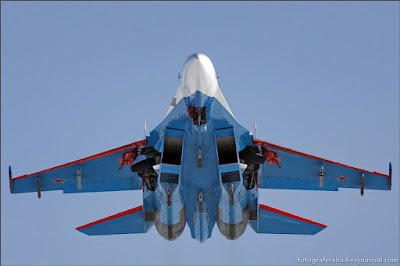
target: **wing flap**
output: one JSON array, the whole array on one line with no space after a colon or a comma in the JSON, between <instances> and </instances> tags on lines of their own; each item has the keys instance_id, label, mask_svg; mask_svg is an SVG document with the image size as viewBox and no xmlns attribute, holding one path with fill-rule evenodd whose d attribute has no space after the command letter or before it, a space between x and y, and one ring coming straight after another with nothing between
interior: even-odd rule
<instances>
[{"instance_id":1,"label":"wing flap","mask_svg":"<svg viewBox=\"0 0 400 266\"><path fill-rule=\"evenodd\" d=\"M137 207L99 220L93 222L76 228L79 231L87 235L101 235L122 234L126 234L145 233L149 230L153 223L152 221L145 221L145 217L142 205Z\"/></svg>"},{"instance_id":2,"label":"wing flap","mask_svg":"<svg viewBox=\"0 0 400 266\"><path fill-rule=\"evenodd\" d=\"M262 204L260 203L258 213L258 220L250 220L249 222L251 226L257 233L274 234L292 234L309 235L313 235L319 232L327 227L326 225L312 221L290 213Z\"/></svg>"}]
</instances>

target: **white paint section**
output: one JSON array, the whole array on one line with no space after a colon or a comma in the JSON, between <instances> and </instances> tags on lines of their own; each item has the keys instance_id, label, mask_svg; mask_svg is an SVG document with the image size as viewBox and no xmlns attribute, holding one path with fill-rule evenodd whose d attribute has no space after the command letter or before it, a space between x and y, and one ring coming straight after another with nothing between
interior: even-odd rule
<instances>
[{"instance_id":1,"label":"white paint section","mask_svg":"<svg viewBox=\"0 0 400 266\"><path fill-rule=\"evenodd\" d=\"M219 101L229 113L233 116L233 115L219 87L216 73L213 65L210 59L205 55L200 53L196 53L188 57L183 67L181 78L181 82L166 115L168 115L171 111L183 98L188 97L193 94L197 91L199 91L208 96L213 97Z\"/></svg>"}]
</instances>

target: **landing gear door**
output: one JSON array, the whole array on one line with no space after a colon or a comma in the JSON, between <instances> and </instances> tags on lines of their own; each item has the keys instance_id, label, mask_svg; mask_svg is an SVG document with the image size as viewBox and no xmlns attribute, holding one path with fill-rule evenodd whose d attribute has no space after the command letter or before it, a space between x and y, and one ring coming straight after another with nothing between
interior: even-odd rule
<instances>
[{"instance_id":1,"label":"landing gear door","mask_svg":"<svg viewBox=\"0 0 400 266\"><path fill-rule=\"evenodd\" d=\"M182 160L183 147L184 137L184 131L175 129L169 129L167 128L165 132L164 145L162 153L161 165L160 178L160 182L163 183L180 184L180 172Z\"/></svg>"},{"instance_id":2,"label":"landing gear door","mask_svg":"<svg viewBox=\"0 0 400 266\"><path fill-rule=\"evenodd\" d=\"M221 176L221 180L222 184L224 184L243 181L242 180L240 168L237 147L233 128L227 128L215 130L215 134L217 150L219 166L219 171Z\"/></svg>"}]
</instances>

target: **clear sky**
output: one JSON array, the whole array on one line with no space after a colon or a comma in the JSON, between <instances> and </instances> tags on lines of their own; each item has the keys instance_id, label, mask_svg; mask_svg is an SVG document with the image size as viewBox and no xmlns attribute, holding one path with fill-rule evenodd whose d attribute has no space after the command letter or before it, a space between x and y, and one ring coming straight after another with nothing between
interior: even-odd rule
<instances>
[{"instance_id":1,"label":"clear sky","mask_svg":"<svg viewBox=\"0 0 400 266\"><path fill-rule=\"evenodd\" d=\"M276 264L297 265L298 258L377 258L399 258L399 2L150 2L1 2L1 263L5 265L166 264ZM148 234L89 237L75 230L77 226L141 205L142 191L70 194L59 192L44 193L39 201L35 193L9 195L7 165L12 164L14 176L38 171L142 139L145 115L150 130L162 121L179 83L178 74L186 58L194 52L203 52L211 58L220 77L221 89L236 118L251 130L256 117L258 126L257 137L278 144L361 168L387 173L389 161L393 162L393 191L366 191L364 198L358 190L342 189L338 192L263 190L260 194L260 202L329 225L326 229L314 236L260 235L250 228L236 241L225 240L215 224L212 238L202 244L191 238L189 228L174 242L165 241L153 227Z\"/></svg>"}]
</instances>

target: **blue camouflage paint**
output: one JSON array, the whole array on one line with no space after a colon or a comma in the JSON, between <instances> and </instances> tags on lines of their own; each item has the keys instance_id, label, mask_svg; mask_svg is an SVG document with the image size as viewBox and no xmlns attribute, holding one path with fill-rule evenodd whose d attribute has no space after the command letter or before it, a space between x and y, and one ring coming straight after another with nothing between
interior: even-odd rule
<instances>
[{"instance_id":1,"label":"blue camouflage paint","mask_svg":"<svg viewBox=\"0 0 400 266\"><path fill-rule=\"evenodd\" d=\"M192 238L202 242L211 237L214 224L217 222L220 231L229 239L235 239L243 233L248 223L258 233L285 234L315 234L326 226L278 210L258 203L258 188L338 191L339 187L389 190L392 177L340 164L304 154L259 140L254 140L252 134L235 120L220 91L214 75L215 71L210 60L204 55L196 54L189 57L184 66L185 71L189 71L188 84L184 79L176 94L180 97L178 102L174 99L164 120L150 132L145 141L136 142L104 153L34 174L11 179L11 165L9 169L11 193L35 192L61 189L65 193L130 190L143 189L143 205L120 214L77 228L88 235L144 233L154 224L161 235L168 240L175 240L182 232L187 222ZM148 158L144 155L137 155L144 146L153 147L164 156L164 142L170 145L179 145L182 141L181 165L174 165L163 163L163 157L160 164L153 167L158 176L154 191L149 190L137 173L132 173L130 165ZM240 163L239 152L254 143L261 149L266 160L255 173L258 181L253 189L246 190L243 179L243 173L248 165ZM233 137L236 148L237 162L219 165L217 138L228 139L227 146L233 143L229 136ZM192 124L192 120L189 114L189 106L198 107L205 107L206 123L201 125ZM216 96L207 96L198 89L202 86L203 90ZM208 82L215 83L215 91L210 90ZM81 189L79 185L78 168L81 172ZM202 166L198 167L200 149ZM165 142L166 136L172 142ZM187 93L184 97L178 93ZM202 201L202 207L200 203L200 192Z\"/></svg>"},{"instance_id":2,"label":"blue camouflage paint","mask_svg":"<svg viewBox=\"0 0 400 266\"><path fill-rule=\"evenodd\" d=\"M370 189L389 190L389 185L388 178L378 175L356 169L341 166L341 165L324 162L316 159L300 156L283 151L269 148L268 149L276 152L281 159L281 169L275 164L264 163L259 171L259 183L261 188L284 189L328 190L337 191L338 187L347 188L360 188L361 184L361 176L363 172L365 176L364 189ZM324 170L323 183L323 187L319 187L319 172L321 165ZM337 180L342 176L348 179Z\"/></svg>"},{"instance_id":3,"label":"blue camouflage paint","mask_svg":"<svg viewBox=\"0 0 400 266\"><path fill-rule=\"evenodd\" d=\"M252 228L258 233L277 234L294 234L309 235L313 235L319 232L325 228L325 227L290 217L274 212L260 208L259 209L259 215L258 219L259 223L256 221L250 221L249 223Z\"/></svg>"},{"instance_id":4,"label":"blue camouflage paint","mask_svg":"<svg viewBox=\"0 0 400 266\"><path fill-rule=\"evenodd\" d=\"M215 135L224 136L234 133L236 144L239 150L253 143L253 138L249 131L239 124L232 116L218 101L199 92L191 97L184 98L177 105L157 127L151 131L147 141L147 146L153 146L161 152L165 132L174 132L168 129L185 130L185 134L182 155L182 161L179 187L169 184L174 192L171 207L166 206L166 184L159 183L160 189L156 189L155 205L161 212L161 220L167 224L176 224L179 219L179 211L170 212L171 209L180 210L185 204L186 219L191 231L192 237L202 242L211 237L212 230L216 221L217 211L217 206L222 210L224 223L239 223L242 219L242 210L247 206L248 194L243 184L242 176L240 182L234 182L234 206L229 205L229 190L230 182L222 185L220 172L226 172L234 170L240 170L239 164L227 165L219 167ZM194 101L204 103L206 108L207 123L201 126L193 125L188 112L188 106ZM199 133L201 137L201 150L206 151L202 154L203 170L198 169L198 159L197 154L199 146ZM205 209L201 215L198 209L198 195L202 191ZM172 166L160 165L162 170ZM230 128L231 129L220 131L214 130ZM176 189L180 189L181 193L177 193Z\"/></svg>"}]
</instances>

